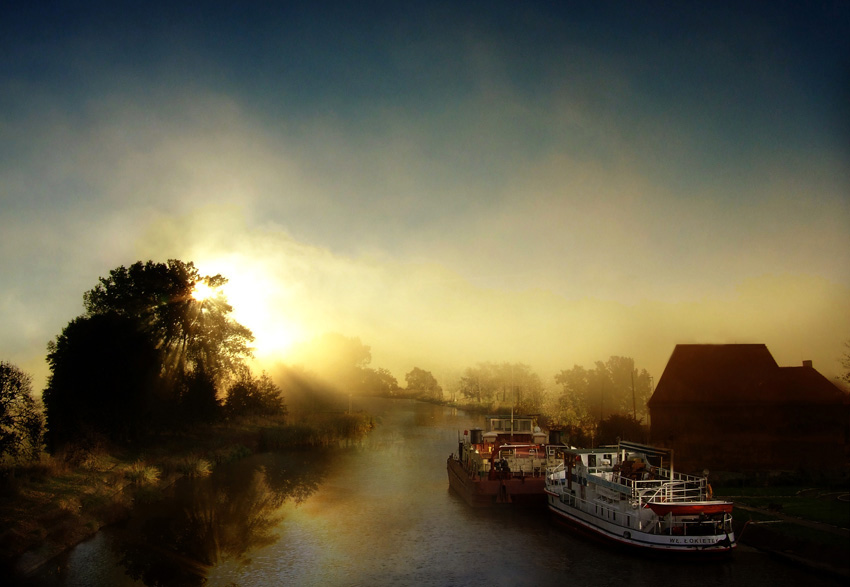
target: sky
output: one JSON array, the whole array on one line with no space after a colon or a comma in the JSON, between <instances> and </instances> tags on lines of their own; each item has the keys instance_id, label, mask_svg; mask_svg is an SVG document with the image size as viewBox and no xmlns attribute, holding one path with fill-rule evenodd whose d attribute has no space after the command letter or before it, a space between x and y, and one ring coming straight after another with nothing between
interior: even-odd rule
<instances>
[{"instance_id":1,"label":"sky","mask_svg":"<svg viewBox=\"0 0 850 587\"><path fill-rule=\"evenodd\" d=\"M657 380L677 343L765 343L781 366L809 360L830 379L840 373L850 320L850 2L694 3L640 2L364 2L313 2L6 2L0 11L0 356L32 374L38 391L47 378L46 346L82 309L83 294L114 268L140 261L192 260L203 274L224 274L235 318L253 330L259 367L295 361L298 345L328 331L358 338L372 349L372 368L389 368L401 382L413 366L431 371L446 388L462 369L482 361L527 363L550 385L555 372L619 355L632 357Z\"/></svg>"}]
</instances>

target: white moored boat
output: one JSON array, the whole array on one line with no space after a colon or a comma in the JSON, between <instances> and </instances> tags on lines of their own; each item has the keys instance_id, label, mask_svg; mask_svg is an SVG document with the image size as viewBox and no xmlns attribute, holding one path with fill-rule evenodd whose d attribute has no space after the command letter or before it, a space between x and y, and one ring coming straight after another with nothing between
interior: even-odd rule
<instances>
[{"instance_id":1,"label":"white moored boat","mask_svg":"<svg viewBox=\"0 0 850 587\"><path fill-rule=\"evenodd\" d=\"M621 441L618 445L593 449L564 449L564 462L548 469L545 484L548 506L561 519L598 535L622 544L662 551L695 552L726 552L736 547L732 526L732 502L713 500L711 488L706 478L678 473L673 471L672 450Z\"/></svg>"}]
</instances>

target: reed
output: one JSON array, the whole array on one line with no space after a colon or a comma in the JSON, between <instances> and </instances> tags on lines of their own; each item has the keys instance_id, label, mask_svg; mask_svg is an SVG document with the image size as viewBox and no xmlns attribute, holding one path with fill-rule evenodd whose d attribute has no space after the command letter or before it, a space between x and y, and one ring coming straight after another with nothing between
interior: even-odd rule
<instances>
[{"instance_id":1,"label":"reed","mask_svg":"<svg viewBox=\"0 0 850 587\"><path fill-rule=\"evenodd\" d=\"M139 486L152 485L159 481L161 474L159 469L155 466L149 465L141 460L137 460L128 466L125 470L124 474L126 479L132 483Z\"/></svg>"}]
</instances>

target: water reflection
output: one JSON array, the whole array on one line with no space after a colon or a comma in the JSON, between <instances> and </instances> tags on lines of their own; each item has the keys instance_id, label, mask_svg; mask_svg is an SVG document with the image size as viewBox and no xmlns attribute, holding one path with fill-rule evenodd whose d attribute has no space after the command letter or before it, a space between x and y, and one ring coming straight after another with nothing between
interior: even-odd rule
<instances>
[{"instance_id":1,"label":"water reflection","mask_svg":"<svg viewBox=\"0 0 850 587\"><path fill-rule=\"evenodd\" d=\"M316 490L322 478L321 459L313 451L308 462L306 454L300 453L258 455L217 470L207 479L182 479L165 498L137 505L132 518L118 530L114 543L121 564L129 576L148 585L199 585L204 583L211 568L227 559L248 564L251 551L276 543L279 537L275 530L283 521L284 515L281 506L288 500L300 503Z\"/></svg>"}]
</instances>

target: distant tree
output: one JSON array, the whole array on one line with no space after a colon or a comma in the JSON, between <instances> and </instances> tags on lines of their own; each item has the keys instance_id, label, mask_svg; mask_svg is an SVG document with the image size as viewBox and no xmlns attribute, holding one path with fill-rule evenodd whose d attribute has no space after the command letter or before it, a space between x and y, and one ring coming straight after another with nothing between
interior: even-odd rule
<instances>
[{"instance_id":1,"label":"distant tree","mask_svg":"<svg viewBox=\"0 0 850 587\"><path fill-rule=\"evenodd\" d=\"M384 368L375 369L365 368L362 371L364 393L377 395L384 397L390 397L395 395L399 392L400 388L397 380L390 371Z\"/></svg>"},{"instance_id":2,"label":"distant tree","mask_svg":"<svg viewBox=\"0 0 850 587\"><path fill-rule=\"evenodd\" d=\"M603 365L597 367L607 372L610 383L609 390L611 394L609 408L612 413L631 414L634 418L646 414L646 404L651 394L650 377L646 370L638 371L635 367L633 358L628 357L613 356Z\"/></svg>"},{"instance_id":3,"label":"distant tree","mask_svg":"<svg viewBox=\"0 0 850 587\"><path fill-rule=\"evenodd\" d=\"M649 432L648 427L642 424L642 420L635 420L631 415L613 414L600 422L597 429L596 445L611 444L615 444L620 440L626 440L634 442L646 442L648 438Z\"/></svg>"},{"instance_id":4,"label":"distant tree","mask_svg":"<svg viewBox=\"0 0 850 587\"><path fill-rule=\"evenodd\" d=\"M543 398L543 385L540 378L528 365L521 363L499 363L483 362L465 370L458 385L458 390L462 396L483 403L495 402L525 413L536 413L542 408Z\"/></svg>"},{"instance_id":5,"label":"distant tree","mask_svg":"<svg viewBox=\"0 0 850 587\"><path fill-rule=\"evenodd\" d=\"M438 400L442 398L442 389L439 385L435 377L428 371L415 367L405 375L408 394L427 399L434 399Z\"/></svg>"},{"instance_id":6,"label":"distant tree","mask_svg":"<svg viewBox=\"0 0 850 587\"><path fill-rule=\"evenodd\" d=\"M518 413L532 414L540 411L543 404L543 384L538 374L532 371L530 366L522 363L502 363L498 368L502 382L502 402L509 402Z\"/></svg>"},{"instance_id":7,"label":"distant tree","mask_svg":"<svg viewBox=\"0 0 850 587\"><path fill-rule=\"evenodd\" d=\"M841 377L840 375L840 380L850 385L850 350L843 355L841 362L845 372ZM850 349L850 340L845 341L845 348Z\"/></svg>"},{"instance_id":8,"label":"distant tree","mask_svg":"<svg viewBox=\"0 0 850 587\"><path fill-rule=\"evenodd\" d=\"M37 460L43 447L44 419L40 407L32 394L32 377L7 361L0 361L0 459L9 457L16 461Z\"/></svg>"},{"instance_id":9,"label":"distant tree","mask_svg":"<svg viewBox=\"0 0 850 587\"><path fill-rule=\"evenodd\" d=\"M586 425L591 421L599 422L614 414L630 414L639 419L646 414L646 404L651 393L651 379L646 370L637 371L632 358L612 356L607 362L597 361L591 371L576 364L571 370L564 370L555 375L555 380L562 388L558 409L571 425L581 424Z\"/></svg>"},{"instance_id":10,"label":"distant tree","mask_svg":"<svg viewBox=\"0 0 850 587\"><path fill-rule=\"evenodd\" d=\"M47 359L51 372L43 396L48 424L48 439L51 447L92 434L103 435L117 441L135 440L157 422L163 426L162 417L173 412L177 405L162 396L161 377L161 353L146 332L140 331L135 319L113 313L73 319L55 340L49 343Z\"/></svg>"},{"instance_id":11,"label":"distant tree","mask_svg":"<svg viewBox=\"0 0 850 587\"><path fill-rule=\"evenodd\" d=\"M576 426L590 421L590 415L588 409L590 405L589 377L586 369L576 364L572 369L562 371L555 375L555 382L562 386L562 393L557 396L556 404L552 407L554 411L551 415L554 422L563 426Z\"/></svg>"},{"instance_id":12,"label":"distant tree","mask_svg":"<svg viewBox=\"0 0 850 587\"><path fill-rule=\"evenodd\" d=\"M287 411L281 390L265 372L256 378L246 371L229 386L224 404L225 412L229 417L252 416L285 416Z\"/></svg>"}]
</instances>

